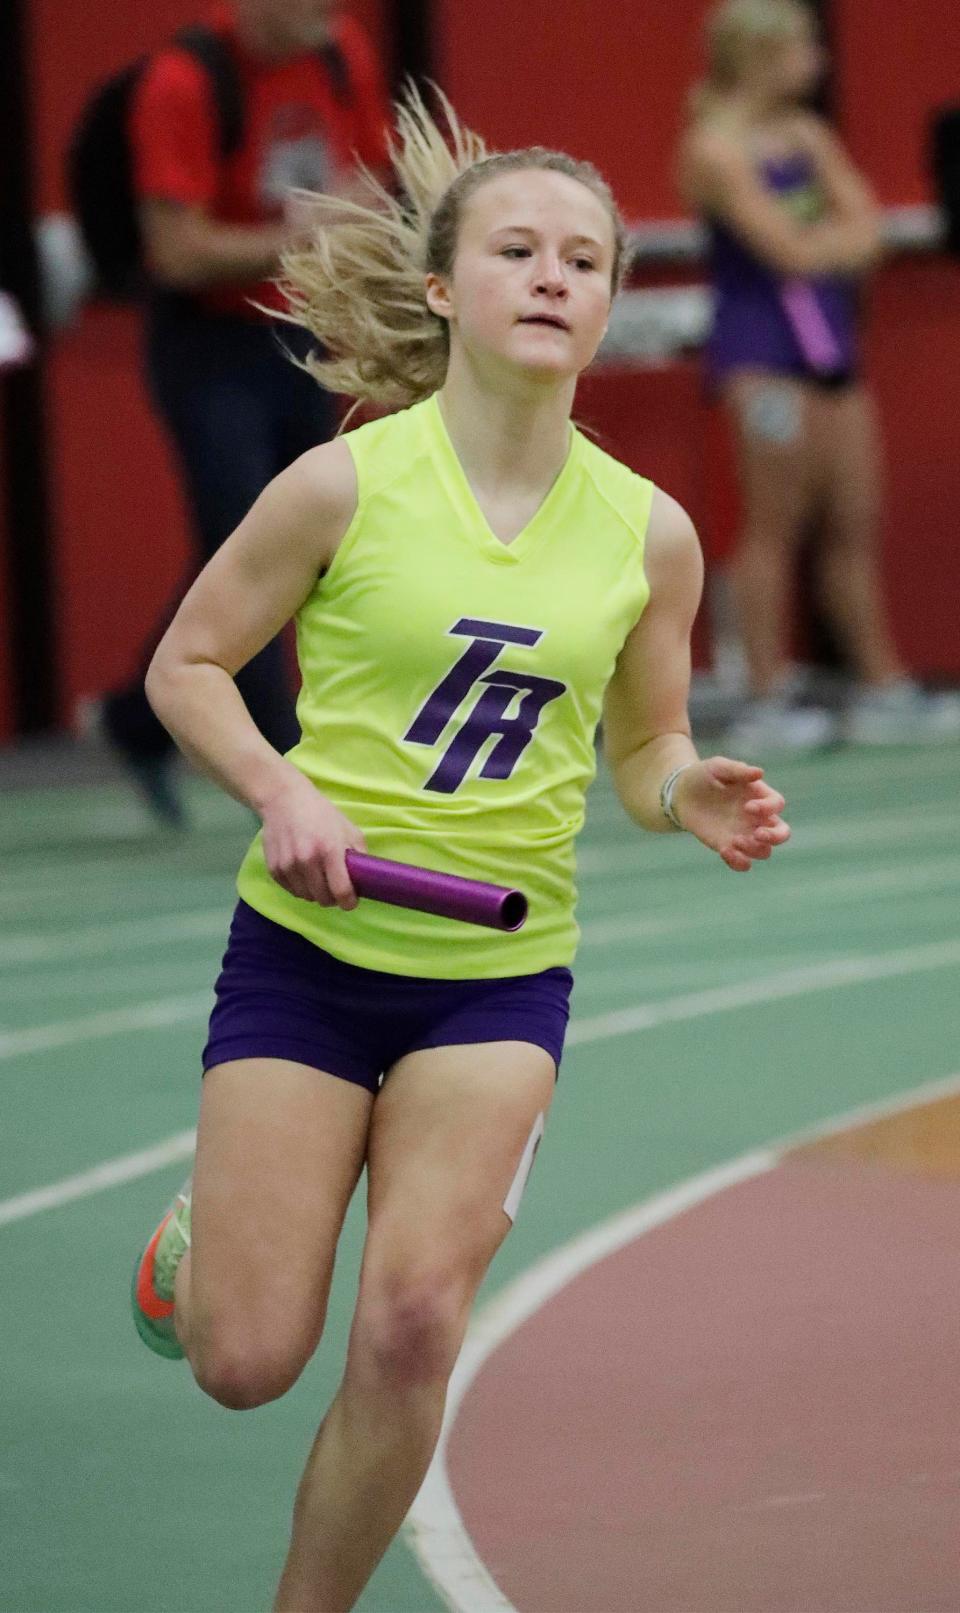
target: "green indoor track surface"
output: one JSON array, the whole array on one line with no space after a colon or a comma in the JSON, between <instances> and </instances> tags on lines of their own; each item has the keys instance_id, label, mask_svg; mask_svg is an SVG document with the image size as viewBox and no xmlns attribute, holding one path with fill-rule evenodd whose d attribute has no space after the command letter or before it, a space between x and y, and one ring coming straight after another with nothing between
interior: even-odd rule
<instances>
[{"instance_id":1,"label":"green indoor track surface","mask_svg":"<svg viewBox=\"0 0 960 1613\"><path fill-rule=\"evenodd\" d=\"M183 1364L161 1361L142 1348L129 1319L130 1264L182 1179L197 1105L199 1052L233 898L233 875L252 829L250 815L200 782L189 782L194 828L180 839L160 835L119 785L8 790L0 795L0 1273L0 1427L0 1613L264 1613L280 1570L296 1480L342 1366L363 1234L362 1203L353 1203L342 1242L326 1334L314 1362L288 1397L251 1414L228 1414L201 1395ZM518 1220L488 1278L480 1303L548 1252L597 1222L703 1170L856 1107L958 1072L956 967L960 959L960 747L837 752L767 769L787 795L794 840L767 865L737 877L688 838L644 835L624 818L603 775L594 787L580 854L581 924L573 1034L545 1141ZM401 1535L358 1603L361 1613L432 1613L443 1605ZM614 1032L606 1015L635 1009L634 1022ZM165 1163L147 1152L173 1138ZM522 854L503 882L522 882Z\"/></svg>"}]
</instances>

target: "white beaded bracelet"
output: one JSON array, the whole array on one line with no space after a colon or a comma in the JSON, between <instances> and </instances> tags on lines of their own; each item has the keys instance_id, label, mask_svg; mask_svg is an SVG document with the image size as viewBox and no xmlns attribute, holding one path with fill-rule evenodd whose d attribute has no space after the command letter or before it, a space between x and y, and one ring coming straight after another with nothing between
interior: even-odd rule
<instances>
[{"instance_id":1,"label":"white beaded bracelet","mask_svg":"<svg viewBox=\"0 0 960 1613\"><path fill-rule=\"evenodd\" d=\"M660 804L663 814L672 825L681 832L686 832L684 824L678 818L673 806L673 798L677 782L681 774L696 763L688 762L677 767L668 775L661 786L659 796Z\"/></svg>"}]
</instances>

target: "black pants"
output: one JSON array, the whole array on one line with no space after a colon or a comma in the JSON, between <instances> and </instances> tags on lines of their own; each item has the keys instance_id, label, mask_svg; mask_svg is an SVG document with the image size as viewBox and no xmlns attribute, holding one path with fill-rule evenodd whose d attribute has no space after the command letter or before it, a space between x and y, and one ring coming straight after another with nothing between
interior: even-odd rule
<instances>
[{"instance_id":1,"label":"black pants","mask_svg":"<svg viewBox=\"0 0 960 1613\"><path fill-rule=\"evenodd\" d=\"M160 757L172 748L172 741L149 707L143 688L148 663L181 598L196 573L237 526L268 482L307 449L330 438L336 429L335 401L285 355L280 342L301 356L308 347L305 334L295 328L205 314L183 300L163 298L149 310L146 329L146 366L151 398L169 433L180 467L192 522L197 561L172 602L168 600L142 653L139 669L129 684L108 696L105 712L107 728L116 743L133 756ZM238 673L237 684L252 716L267 740L283 753L300 738L281 640L275 639Z\"/></svg>"}]
</instances>

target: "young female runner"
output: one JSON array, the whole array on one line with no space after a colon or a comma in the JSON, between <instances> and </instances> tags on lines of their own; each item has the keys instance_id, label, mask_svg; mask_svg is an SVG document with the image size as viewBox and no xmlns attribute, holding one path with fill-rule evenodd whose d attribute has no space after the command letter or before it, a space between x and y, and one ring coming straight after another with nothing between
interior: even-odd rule
<instances>
[{"instance_id":1,"label":"young female runner","mask_svg":"<svg viewBox=\"0 0 960 1613\"><path fill-rule=\"evenodd\" d=\"M687 830L741 872L788 838L781 799L755 767L718 757L698 760L686 719L690 629L702 585L699 549L689 519L670 498L605 454L570 425L576 380L599 346L622 265L622 228L609 190L592 167L538 147L493 157L451 117L453 151L419 102L402 109L396 167L404 201L377 195L368 209L320 199L313 244L285 261L293 314L323 345L313 370L332 388L400 409L307 454L273 483L195 584L158 651L149 676L149 697L185 752L263 820L239 874L239 895L206 1049L192 1209L184 1193L156 1231L135 1270L134 1312L140 1334L161 1354L186 1355L199 1385L227 1407L251 1408L284 1393L317 1348L343 1214L366 1165L369 1223L344 1377L302 1476L276 1609L336 1613L351 1607L415 1497L439 1435L445 1392L477 1287L508 1229L553 1092L564 1034L575 944L573 839L581 826L603 696L606 747L622 803L639 823L655 831ZM527 926L509 936L356 898L344 861L348 847L473 877L523 884L531 905ZM303 740L283 758L256 731L235 689L234 674L293 615L297 615Z\"/></svg>"},{"instance_id":2,"label":"young female runner","mask_svg":"<svg viewBox=\"0 0 960 1613\"><path fill-rule=\"evenodd\" d=\"M824 710L796 707L790 698L788 605L796 554L815 514L821 513L823 532L818 562L823 605L859 681L841 730L851 741L881 743L953 737L960 732L960 702L926 695L906 674L887 624L877 560L883 470L876 405L862 378L858 331L858 285L881 256L880 214L872 196L827 124L803 104L823 74L824 56L811 15L801 0L724 0L707 18L709 76L693 97L693 115L681 149L681 183L688 202L708 225L715 319L707 351L708 374L731 416L738 449L744 520L735 568L738 612L753 700L726 740L749 753L770 748L804 749L832 737L833 722Z\"/></svg>"}]
</instances>

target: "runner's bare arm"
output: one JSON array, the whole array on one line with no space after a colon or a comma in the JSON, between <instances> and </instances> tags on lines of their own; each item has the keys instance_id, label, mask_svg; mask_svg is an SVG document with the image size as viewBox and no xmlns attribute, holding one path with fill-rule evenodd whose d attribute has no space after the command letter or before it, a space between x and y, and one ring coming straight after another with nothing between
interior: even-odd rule
<instances>
[{"instance_id":1,"label":"runner's bare arm","mask_svg":"<svg viewBox=\"0 0 960 1613\"><path fill-rule=\"evenodd\" d=\"M633 819L654 832L671 828L660 807L659 793L662 782L673 769L696 759L687 709L691 666L690 637L702 590L703 562L695 530L689 516L672 498L656 489L646 539L645 568L650 590L649 602L623 647L606 696L603 727L605 753L622 804Z\"/></svg>"},{"instance_id":2,"label":"runner's bare arm","mask_svg":"<svg viewBox=\"0 0 960 1613\"><path fill-rule=\"evenodd\" d=\"M263 804L294 771L258 732L234 683L235 674L288 623L329 564L357 506L356 474L348 447L340 440L312 449L273 481L193 584L154 655L146 680L149 702L186 756L235 797L262 814Z\"/></svg>"},{"instance_id":3,"label":"runner's bare arm","mask_svg":"<svg viewBox=\"0 0 960 1613\"><path fill-rule=\"evenodd\" d=\"M290 241L290 229L283 223L240 225L217 222L203 207L160 199L149 199L139 209L146 259L154 280L172 289L187 290L223 283L263 279L277 272L281 252Z\"/></svg>"},{"instance_id":4,"label":"runner's bare arm","mask_svg":"<svg viewBox=\"0 0 960 1613\"><path fill-rule=\"evenodd\" d=\"M877 261L883 253L882 214L876 197L867 181L854 165L842 143L826 123L814 115L805 113L799 116L797 124L800 141L812 158L828 201L833 219L859 232L871 262Z\"/></svg>"},{"instance_id":5,"label":"runner's bare arm","mask_svg":"<svg viewBox=\"0 0 960 1613\"><path fill-rule=\"evenodd\" d=\"M690 636L702 589L703 565L696 534L690 519L676 502L658 490L655 495L647 539L645 563L651 595L647 608L627 639L608 689L604 722L605 750L619 797L630 817L648 829L665 833L678 828L662 809L661 792L666 779L680 768L672 804L677 820L735 871L748 871L754 860L767 860L775 847L788 839L790 830L780 817L785 799L765 782L761 768L720 756L699 761L691 736L687 708L690 674Z\"/></svg>"}]
</instances>

